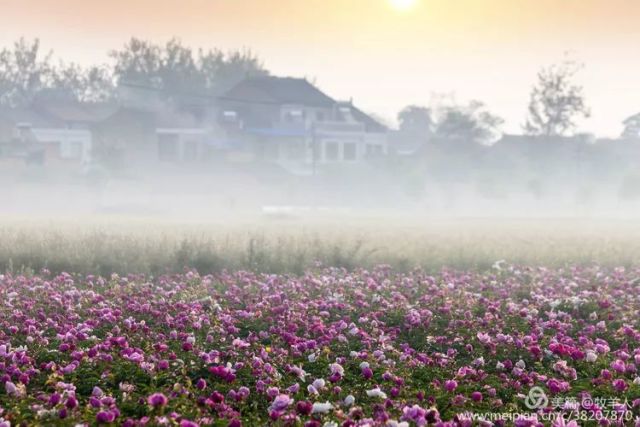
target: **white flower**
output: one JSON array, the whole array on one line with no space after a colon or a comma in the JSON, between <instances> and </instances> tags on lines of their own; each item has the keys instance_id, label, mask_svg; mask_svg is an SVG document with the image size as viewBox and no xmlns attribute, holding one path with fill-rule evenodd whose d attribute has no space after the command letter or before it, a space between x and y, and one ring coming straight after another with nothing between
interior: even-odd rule
<instances>
[{"instance_id":1,"label":"white flower","mask_svg":"<svg viewBox=\"0 0 640 427\"><path fill-rule=\"evenodd\" d=\"M324 388L326 383L324 379L315 379L312 384L315 389L319 390L323 388Z\"/></svg>"},{"instance_id":2,"label":"white flower","mask_svg":"<svg viewBox=\"0 0 640 427\"><path fill-rule=\"evenodd\" d=\"M640 385L640 377L636 377L633 382L633 384L638 385Z\"/></svg>"},{"instance_id":3,"label":"white flower","mask_svg":"<svg viewBox=\"0 0 640 427\"><path fill-rule=\"evenodd\" d=\"M505 365L502 363L498 361L496 364L496 370L501 371L505 369Z\"/></svg>"},{"instance_id":4,"label":"white flower","mask_svg":"<svg viewBox=\"0 0 640 427\"><path fill-rule=\"evenodd\" d=\"M409 427L409 423L405 421L399 422L398 422L395 420L388 420L386 424L387 427Z\"/></svg>"},{"instance_id":5,"label":"white flower","mask_svg":"<svg viewBox=\"0 0 640 427\"><path fill-rule=\"evenodd\" d=\"M503 259L495 262L494 263L492 266L492 268L498 270L498 271L502 270L502 268L501 264L503 264L507 262Z\"/></svg>"},{"instance_id":6,"label":"white flower","mask_svg":"<svg viewBox=\"0 0 640 427\"><path fill-rule=\"evenodd\" d=\"M317 403L314 403L312 409L312 413L326 413L333 409L333 405L331 403L327 402L323 403L319 402L315 402Z\"/></svg>"},{"instance_id":7,"label":"white flower","mask_svg":"<svg viewBox=\"0 0 640 427\"><path fill-rule=\"evenodd\" d=\"M335 422L327 422L322 426L325 427L338 427L338 424Z\"/></svg>"},{"instance_id":8,"label":"white flower","mask_svg":"<svg viewBox=\"0 0 640 427\"><path fill-rule=\"evenodd\" d=\"M526 365L526 364L521 358L516 364L516 366L520 368L521 369L525 369Z\"/></svg>"},{"instance_id":9,"label":"white flower","mask_svg":"<svg viewBox=\"0 0 640 427\"><path fill-rule=\"evenodd\" d=\"M355 401L355 397L352 395L348 395L344 400L344 404L347 406L351 406Z\"/></svg>"},{"instance_id":10,"label":"white flower","mask_svg":"<svg viewBox=\"0 0 640 427\"><path fill-rule=\"evenodd\" d=\"M586 359L587 361L592 363L596 361L597 359L597 354L593 351L590 350L586 352Z\"/></svg>"},{"instance_id":11,"label":"white flower","mask_svg":"<svg viewBox=\"0 0 640 427\"><path fill-rule=\"evenodd\" d=\"M6 382L5 383L5 390L8 395L17 395L18 391L16 386L13 382L9 381L8 381Z\"/></svg>"},{"instance_id":12,"label":"white flower","mask_svg":"<svg viewBox=\"0 0 640 427\"><path fill-rule=\"evenodd\" d=\"M317 355L314 353L313 353L308 356L308 361L312 363L316 361L317 359Z\"/></svg>"},{"instance_id":13,"label":"white flower","mask_svg":"<svg viewBox=\"0 0 640 427\"><path fill-rule=\"evenodd\" d=\"M345 375L344 374L344 369L340 364L336 363L330 365L330 370L331 374L335 374L337 373L341 376Z\"/></svg>"},{"instance_id":14,"label":"white flower","mask_svg":"<svg viewBox=\"0 0 640 427\"><path fill-rule=\"evenodd\" d=\"M364 361L359 365L360 369L364 369L369 367L370 366L368 362Z\"/></svg>"},{"instance_id":15,"label":"white flower","mask_svg":"<svg viewBox=\"0 0 640 427\"><path fill-rule=\"evenodd\" d=\"M357 358L359 355L359 353L355 351L351 351L350 353L350 357L355 358Z\"/></svg>"},{"instance_id":16,"label":"white flower","mask_svg":"<svg viewBox=\"0 0 640 427\"><path fill-rule=\"evenodd\" d=\"M372 397L379 397L383 399L386 399L387 397L386 393L385 393L379 388L373 388L375 389L367 390L366 392L367 396Z\"/></svg>"}]
</instances>

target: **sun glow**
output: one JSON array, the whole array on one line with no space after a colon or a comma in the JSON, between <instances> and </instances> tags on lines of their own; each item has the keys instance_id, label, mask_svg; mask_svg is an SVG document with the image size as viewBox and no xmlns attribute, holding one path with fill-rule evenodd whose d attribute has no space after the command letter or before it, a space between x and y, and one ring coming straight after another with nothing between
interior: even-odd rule
<instances>
[{"instance_id":1,"label":"sun glow","mask_svg":"<svg viewBox=\"0 0 640 427\"><path fill-rule=\"evenodd\" d=\"M407 11L411 9L417 4L418 0L388 0L390 5L396 10L401 11Z\"/></svg>"}]
</instances>

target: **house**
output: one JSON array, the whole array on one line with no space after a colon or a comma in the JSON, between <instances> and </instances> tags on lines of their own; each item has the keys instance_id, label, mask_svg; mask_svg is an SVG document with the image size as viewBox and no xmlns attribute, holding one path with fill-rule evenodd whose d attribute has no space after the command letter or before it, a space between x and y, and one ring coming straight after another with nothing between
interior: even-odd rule
<instances>
[{"instance_id":1,"label":"house","mask_svg":"<svg viewBox=\"0 0 640 427\"><path fill-rule=\"evenodd\" d=\"M112 119L116 125L110 126L111 132L104 140L119 141L116 145L125 164L150 164L157 163L178 165L184 163L189 164L209 160L216 148L221 142L221 137L216 134L214 99L205 95L184 94L177 96L166 97L158 89L136 84L120 82L118 89L118 102L120 113Z\"/></svg>"},{"instance_id":2,"label":"house","mask_svg":"<svg viewBox=\"0 0 640 427\"><path fill-rule=\"evenodd\" d=\"M83 166L95 161L110 166L120 166L158 161L158 151L156 131L156 113L127 107L115 102L101 103L79 103L74 101L59 99L40 99L33 102L29 107L0 109L0 151L4 158L25 159L29 164L76 163Z\"/></svg>"},{"instance_id":3,"label":"house","mask_svg":"<svg viewBox=\"0 0 640 427\"><path fill-rule=\"evenodd\" d=\"M33 108L1 108L0 113L0 153L4 159L22 159L31 164L40 164L54 162L68 162L82 164L87 162L91 159L92 135L89 129L83 126L75 126L56 115Z\"/></svg>"},{"instance_id":4,"label":"house","mask_svg":"<svg viewBox=\"0 0 640 427\"><path fill-rule=\"evenodd\" d=\"M188 94L163 98L157 89L121 83L115 101L100 103L82 103L56 96L45 96L36 100L27 108L0 109L0 134L1 152L6 157L30 159L34 162L74 161L84 165L96 162L113 169L159 165L205 163L214 159L231 163L263 161L296 175L310 175L318 168L326 165L355 163L387 153L387 128L349 102L336 101L304 79L272 77L246 78L221 97Z\"/></svg>"},{"instance_id":5,"label":"house","mask_svg":"<svg viewBox=\"0 0 640 427\"><path fill-rule=\"evenodd\" d=\"M352 102L339 102L328 96L305 79L267 76L248 78L236 85L219 99L218 123L226 131L229 151L237 158L272 161L297 174L313 174L317 167L334 163L352 163L383 154L387 152L386 127L355 107Z\"/></svg>"},{"instance_id":6,"label":"house","mask_svg":"<svg viewBox=\"0 0 640 427\"><path fill-rule=\"evenodd\" d=\"M188 163L210 160L221 138L216 136L214 119L208 120L188 111L178 111L166 109L156 114L156 131L158 148L157 153L159 161L177 163L181 162Z\"/></svg>"}]
</instances>

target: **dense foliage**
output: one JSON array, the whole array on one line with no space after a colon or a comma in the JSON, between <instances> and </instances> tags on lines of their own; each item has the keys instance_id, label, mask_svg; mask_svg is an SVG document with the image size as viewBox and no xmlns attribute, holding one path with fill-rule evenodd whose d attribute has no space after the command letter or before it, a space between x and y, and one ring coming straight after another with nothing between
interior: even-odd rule
<instances>
[{"instance_id":1,"label":"dense foliage","mask_svg":"<svg viewBox=\"0 0 640 427\"><path fill-rule=\"evenodd\" d=\"M171 39L163 46L133 37L121 48L109 52L114 65L96 65L84 67L75 63L55 62L52 52L43 51L38 38L32 41L22 38L9 47L0 48L0 106L29 107L37 98L73 101L86 103L112 101L118 96L116 88L118 84L133 85L156 89L166 98L184 95L218 95L246 77L269 75L260 59L248 50L235 50L224 52L218 49L200 49L196 51L184 45L177 39Z\"/></svg>"},{"instance_id":2,"label":"dense foliage","mask_svg":"<svg viewBox=\"0 0 640 427\"><path fill-rule=\"evenodd\" d=\"M556 420L554 425L589 425L599 418L603 424L628 425L639 413L640 379L636 370L640 364L640 270L591 268L554 269L509 267L499 264L485 274L447 271L432 276L422 272L396 273L386 267L353 272L332 268L314 270L302 276L272 275L241 272L201 276L194 272L150 278L136 275L103 277L48 273L32 276L7 274L0 278L0 382L1 425L246 425L366 426L385 425L472 425L469 414L528 413L533 417L501 425L542 425L545 412L576 414L576 400L583 418L573 421ZM538 386L549 399L539 407L528 407L527 395Z\"/></svg>"}]
</instances>

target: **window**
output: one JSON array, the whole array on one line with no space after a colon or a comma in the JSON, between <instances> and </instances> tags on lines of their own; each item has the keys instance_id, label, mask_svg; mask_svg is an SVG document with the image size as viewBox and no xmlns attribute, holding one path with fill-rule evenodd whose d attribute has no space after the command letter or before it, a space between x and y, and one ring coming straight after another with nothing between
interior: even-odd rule
<instances>
[{"instance_id":1,"label":"window","mask_svg":"<svg viewBox=\"0 0 640 427\"><path fill-rule=\"evenodd\" d=\"M347 106L343 106L338 109L343 120L344 121L351 122L353 121L353 117L351 108Z\"/></svg>"},{"instance_id":2,"label":"window","mask_svg":"<svg viewBox=\"0 0 640 427\"><path fill-rule=\"evenodd\" d=\"M27 140L32 127L31 123L23 122L19 122L21 123L17 123L12 136L15 140L16 139L23 141Z\"/></svg>"},{"instance_id":3,"label":"window","mask_svg":"<svg viewBox=\"0 0 640 427\"><path fill-rule=\"evenodd\" d=\"M338 159L338 143L334 142L326 142L325 145L325 160L328 161L337 161Z\"/></svg>"},{"instance_id":4,"label":"window","mask_svg":"<svg viewBox=\"0 0 640 427\"><path fill-rule=\"evenodd\" d=\"M223 120L226 122L235 122L237 121L237 117L238 115L236 111L230 110L227 110L223 111Z\"/></svg>"},{"instance_id":5,"label":"window","mask_svg":"<svg viewBox=\"0 0 640 427\"><path fill-rule=\"evenodd\" d=\"M344 143L343 148L343 157L345 161L353 161L357 160L357 147L356 143Z\"/></svg>"},{"instance_id":6,"label":"window","mask_svg":"<svg viewBox=\"0 0 640 427\"><path fill-rule=\"evenodd\" d=\"M304 111L300 109L290 109L284 112L284 121L290 123L295 123L300 122L304 120Z\"/></svg>"},{"instance_id":7,"label":"window","mask_svg":"<svg viewBox=\"0 0 640 427\"><path fill-rule=\"evenodd\" d=\"M159 160L164 161L176 161L178 157L178 140L177 135L159 135L158 140L158 150Z\"/></svg>"}]
</instances>

